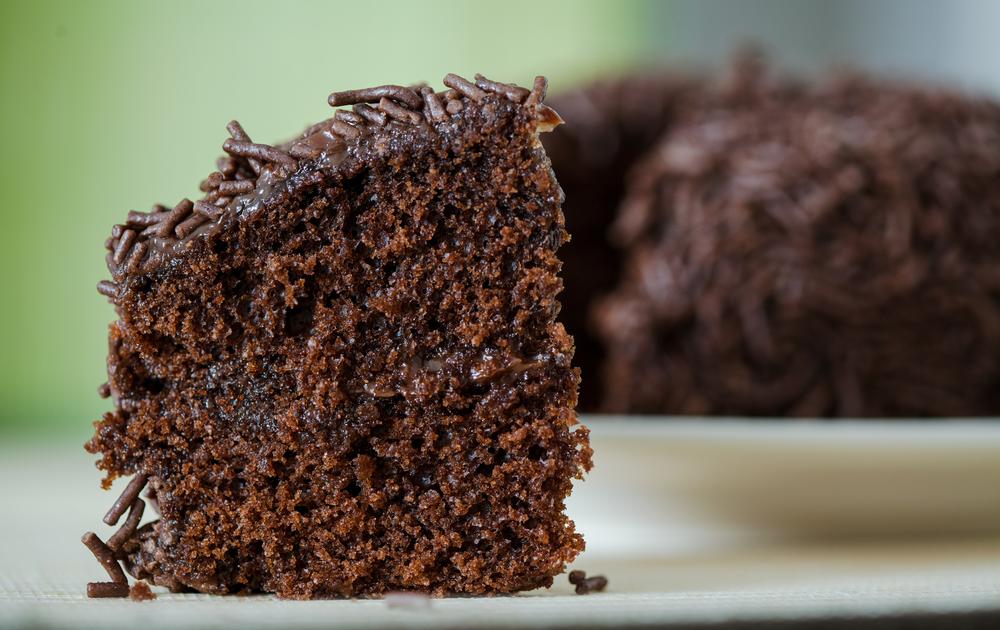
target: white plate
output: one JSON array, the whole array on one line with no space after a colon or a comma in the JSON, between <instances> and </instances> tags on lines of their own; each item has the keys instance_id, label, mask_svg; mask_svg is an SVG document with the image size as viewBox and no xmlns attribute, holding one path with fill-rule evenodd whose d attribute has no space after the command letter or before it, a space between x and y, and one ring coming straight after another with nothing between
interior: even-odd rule
<instances>
[{"instance_id":1,"label":"white plate","mask_svg":"<svg viewBox=\"0 0 1000 630\"><path fill-rule=\"evenodd\" d=\"M589 419L595 451L595 468L570 499L570 510L583 529L592 553L613 555L679 553L754 543L791 541L804 542L850 539L983 536L1000 534L1000 421L868 421L830 422L662 419L629 419L597 417Z\"/></svg>"}]
</instances>

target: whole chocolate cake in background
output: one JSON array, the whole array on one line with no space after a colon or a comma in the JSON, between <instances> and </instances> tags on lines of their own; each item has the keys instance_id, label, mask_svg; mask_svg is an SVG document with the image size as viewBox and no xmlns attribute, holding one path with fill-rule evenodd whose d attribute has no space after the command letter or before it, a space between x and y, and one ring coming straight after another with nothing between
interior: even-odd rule
<instances>
[{"instance_id":1,"label":"whole chocolate cake in background","mask_svg":"<svg viewBox=\"0 0 1000 630\"><path fill-rule=\"evenodd\" d=\"M549 139L554 167L566 192L567 224L575 242L602 242L593 263L606 265L612 279L590 266L585 253L566 258L567 302L578 310L563 315L571 334L597 343L582 348L586 411L650 414L871 417L995 415L1000 410L1000 106L987 99L840 72L815 83L775 77L756 56L744 56L722 77L698 82L642 77L647 88L623 89L628 81L598 85L564 97L570 102L584 94L592 109L561 106L568 125ZM613 161L607 180L560 146L584 146L606 142ZM644 107L660 136L637 135L629 151L618 151L616 131ZM614 221L581 237L578 227L608 220ZM581 122L603 117L614 123L593 130Z\"/></svg>"},{"instance_id":2,"label":"whole chocolate cake in background","mask_svg":"<svg viewBox=\"0 0 1000 630\"><path fill-rule=\"evenodd\" d=\"M90 596L123 596L129 592L119 562L135 577L177 590L224 593L265 591L292 598L378 595L390 590L477 594L506 593L548 585L583 548L583 540L563 511L573 481L591 467L586 428L574 426L579 371L572 366L573 342L557 319L561 284L556 251L567 238L560 207L561 193L538 137L562 121L543 101L547 82L539 76L531 90L478 77L474 83L448 74L445 90L386 86L331 94L331 106L351 105L282 146L258 144L234 121L218 169L202 183L203 199L130 214L106 242L111 279L98 286L117 310L109 334L108 382L100 391L114 402L87 446L110 480L132 474L132 480L104 519L111 526L130 513L107 543L91 532L83 537L112 580L87 586ZM143 487L158 516L144 523Z\"/></svg>"},{"instance_id":3,"label":"whole chocolate cake in background","mask_svg":"<svg viewBox=\"0 0 1000 630\"><path fill-rule=\"evenodd\" d=\"M572 125L564 125L543 137L543 143L558 173L560 184L570 197L564 203L567 225L572 240L559 251L564 264L561 320L573 334L576 345L575 363L583 373L579 408L584 411L600 409L601 385L599 376L604 359L603 345L589 319L590 308L594 298L613 290L620 275L621 255L608 239L608 231L625 191L626 176L630 168L660 136L688 96L702 94L701 82L691 76L659 71L651 71L617 79L604 80L553 96L552 104L564 119L573 121Z\"/></svg>"}]
</instances>

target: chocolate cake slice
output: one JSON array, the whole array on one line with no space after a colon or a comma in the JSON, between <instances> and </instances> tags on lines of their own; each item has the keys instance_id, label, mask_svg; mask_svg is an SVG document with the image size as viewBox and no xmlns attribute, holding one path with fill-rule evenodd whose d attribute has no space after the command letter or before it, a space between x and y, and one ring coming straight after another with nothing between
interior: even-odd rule
<instances>
[{"instance_id":1,"label":"chocolate cake slice","mask_svg":"<svg viewBox=\"0 0 1000 630\"><path fill-rule=\"evenodd\" d=\"M113 579L90 587L94 596L126 594L118 562L133 576L173 589L209 593L270 592L289 598L372 596L395 590L475 594L506 593L548 585L583 548L583 540L564 513L564 499L591 464L586 429L574 417L579 373L572 365L573 342L557 319L561 284L556 251L567 239L560 207L562 194L537 136L562 121L543 101L546 83L540 76L530 90L477 77L475 83L448 74L445 91L392 85L331 94L335 114L282 146L258 144L234 121L217 170L201 184L202 199L130 214L106 242L111 280L99 284L118 314L109 331L108 383L100 389L115 405L96 426L86 450L99 455L105 488L118 476L133 478L104 521L113 525L131 508L124 525L106 543L89 532L85 540ZM143 487L158 517L143 525Z\"/></svg>"}]
</instances>

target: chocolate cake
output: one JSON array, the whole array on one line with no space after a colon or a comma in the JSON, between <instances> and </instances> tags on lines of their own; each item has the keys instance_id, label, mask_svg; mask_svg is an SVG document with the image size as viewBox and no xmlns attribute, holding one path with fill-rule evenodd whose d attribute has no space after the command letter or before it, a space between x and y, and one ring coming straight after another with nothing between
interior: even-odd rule
<instances>
[{"instance_id":1,"label":"chocolate cake","mask_svg":"<svg viewBox=\"0 0 1000 630\"><path fill-rule=\"evenodd\" d=\"M100 390L115 406L96 426L86 450L99 455L106 488L117 476L133 477L104 520L113 526L130 510L124 525L106 543L90 532L84 539L113 579L89 587L96 597L127 594L119 561L132 576L172 589L209 593L270 592L288 598L380 595L389 591L490 594L547 586L584 547L563 509L572 485L591 465L587 432L574 417L579 373L572 365L573 341L557 319L561 284L556 250L568 239L560 207L562 194L537 136L562 122L543 101L547 82L539 76L530 90L477 76L475 82L448 74L445 91L390 85L331 94L335 115L278 147L255 143L237 122L231 123L218 169L201 184L202 199L130 214L105 243L111 279L98 285L118 313L109 333L108 382ZM144 488L156 518L142 525Z\"/></svg>"},{"instance_id":2,"label":"chocolate cake","mask_svg":"<svg viewBox=\"0 0 1000 630\"><path fill-rule=\"evenodd\" d=\"M597 408L615 413L661 414L872 417L996 415L1000 409L1000 104L981 98L842 72L813 83L773 77L760 63L743 63L723 81L712 81L678 99L659 141L633 166L609 236L623 260L613 291L603 297L590 296L587 310L603 352L603 384ZM576 167L554 163L567 192L567 223L574 225L579 193L562 174ZM567 266L570 279L586 270Z\"/></svg>"},{"instance_id":3,"label":"chocolate cake","mask_svg":"<svg viewBox=\"0 0 1000 630\"><path fill-rule=\"evenodd\" d=\"M703 79L669 70L648 71L617 78L602 80L552 96L552 105L567 122L543 138L543 143L556 171L561 185L568 194L563 206L571 239L560 253L564 263L565 291L561 298L563 306L560 317L576 342L575 364L583 371L579 409L584 412L601 410L603 401L601 374L605 356L604 346L590 319L593 301L614 289L620 278L622 253L612 245L608 232L626 190L626 179L633 165L654 145L679 110L695 105L689 101L704 96Z\"/></svg>"}]
</instances>

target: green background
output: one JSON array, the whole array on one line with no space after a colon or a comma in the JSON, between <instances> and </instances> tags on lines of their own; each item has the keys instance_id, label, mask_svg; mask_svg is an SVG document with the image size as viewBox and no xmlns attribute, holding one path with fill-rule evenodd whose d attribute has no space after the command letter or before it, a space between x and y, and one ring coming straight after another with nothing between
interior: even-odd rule
<instances>
[{"instance_id":1,"label":"green background","mask_svg":"<svg viewBox=\"0 0 1000 630\"><path fill-rule=\"evenodd\" d=\"M102 244L114 223L122 221L129 209L147 210L155 201L170 204L196 193L198 182L212 170L230 119L237 117L255 140L278 141L329 115L325 100L330 91L390 82L439 81L447 72L476 73L528 85L537 72L549 75L552 91L634 62L649 53L651 5L644 2L506 0L502 2L242 2L0 2L0 278L0 435L88 434L91 422L109 407L95 392L105 375L106 327L113 317L112 307L93 288L107 275Z\"/></svg>"}]
</instances>

